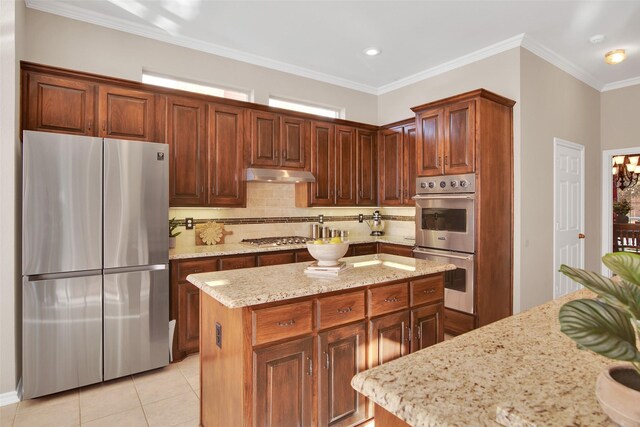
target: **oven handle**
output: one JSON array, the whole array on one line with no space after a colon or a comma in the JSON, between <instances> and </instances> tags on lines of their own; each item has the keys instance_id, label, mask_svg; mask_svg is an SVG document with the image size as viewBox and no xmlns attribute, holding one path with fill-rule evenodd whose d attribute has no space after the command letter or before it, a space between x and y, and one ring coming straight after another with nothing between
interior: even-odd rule
<instances>
[{"instance_id":1,"label":"oven handle","mask_svg":"<svg viewBox=\"0 0 640 427\"><path fill-rule=\"evenodd\" d=\"M466 260L471 260L473 256L463 256L450 254L446 254L431 252L423 250L417 248L413 250L413 252L422 254L447 258Z\"/></svg>"},{"instance_id":2,"label":"oven handle","mask_svg":"<svg viewBox=\"0 0 640 427\"><path fill-rule=\"evenodd\" d=\"M443 195L416 195L412 197L412 199L417 200L440 199L471 199L471 200L475 199L475 195L473 194L460 194L458 195L454 194L450 195L446 195L442 194Z\"/></svg>"}]
</instances>

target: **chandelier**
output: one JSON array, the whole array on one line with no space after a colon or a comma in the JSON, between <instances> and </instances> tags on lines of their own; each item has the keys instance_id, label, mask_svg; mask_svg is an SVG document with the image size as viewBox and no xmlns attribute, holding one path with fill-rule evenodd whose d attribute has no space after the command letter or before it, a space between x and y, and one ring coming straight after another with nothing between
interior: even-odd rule
<instances>
[{"instance_id":1,"label":"chandelier","mask_svg":"<svg viewBox=\"0 0 640 427\"><path fill-rule=\"evenodd\" d=\"M622 190L633 186L638 182L638 178L640 174L640 165L637 164L640 159L640 155L635 155L633 156L617 156L613 157L613 167L612 169L614 186Z\"/></svg>"}]
</instances>

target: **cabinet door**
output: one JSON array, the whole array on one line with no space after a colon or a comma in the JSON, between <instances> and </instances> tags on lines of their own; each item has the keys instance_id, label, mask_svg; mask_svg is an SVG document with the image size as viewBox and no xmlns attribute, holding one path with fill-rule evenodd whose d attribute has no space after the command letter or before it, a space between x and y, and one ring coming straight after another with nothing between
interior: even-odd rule
<instances>
[{"instance_id":1,"label":"cabinet door","mask_svg":"<svg viewBox=\"0 0 640 427\"><path fill-rule=\"evenodd\" d=\"M371 320L369 326L369 368L371 368L390 361L409 353L411 336L410 331L410 315L409 311L403 311L376 318Z\"/></svg>"},{"instance_id":2,"label":"cabinet door","mask_svg":"<svg viewBox=\"0 0 640 427\"><path fill-rule=\"evenodd\" d=\"M110 138L149 141L154 141L156 125L155 120L155 97L153 93L111 86L99 86L99 105L98 114L100 126L99 136Z\"/></svg>"},{"instance_id":3,"label":"cabinet door","mask_svg":"<svg viewBox=\"0 0 640 427\"><path fill-rule=\"evenodd\" d=\"M310 337L260 349L253 352L253 408L254 426L265 427L298 426L310 426L312 422L313 344L313 338Z\"/></svg>"},{"instance_id":4,"label":"cabinet door","mask_svg":"<svg viewBox=\"0 0 640 427\"><path fill-rule=\"evenodd\" d=\"M446 107L444 112L447 125L445 128L445 172L448 174L456 174L471 173L475 171L475 101L462 102Z\"/></svg>"},{"instance_id":5,"label":"cabinet door","mask_svg":"<svg viewBox=\"0 0 640 427\"><path fill-rule=\"evenodd\" d=\"M311 171L316 178L316 182L310 184L310 206L330 206L334 204L335 198L335 162L334 125L327 123L315 121L311 123Z\"/></svg>"},{"instance_id":6,"label":"cabinet door","mask_svg":"<svg viewBox=\"0 0 640 427\"><path fill-rule=\"evenodd\" d=\"M243 144L244 112L243 108L214 104L208 104L207 143L208 196L207 205L212 206L243 207L245 203L245 182L242 178L243 166Z\"/></svg>"},{"instance_id":7,"label":"cabinet door","mask_svg":"<svg viewBox=\"0 0 640 427\"><path fill-rule=\"evenodd\" d=\"M167 97L167 136L170 149L169 178L170 206L204 206L206 202L206 194L204 188L206 176L205 149L205 103L187 98L173 97Z\"/></svg>"},{"instance_id":8,"label":"cabinet door","mask_svg":"<svg viewBox=\"0 0 640 427\"><path fill-rule=\"evenodd\" d=\"M403 153L404 157L403 162L404 166L403 175L403 204L407 206L415 206L415 202L412 198L416 193L417 164L416 153L416 129L415 125L411 125L403 127Z\"/></svg>"},{"instance_id":9,"label":"cabinet door","mask_svg":"<svg viewBox=\"0 0 640 427\"><path fill-rule=\"evenodd\" d=\"M350 252L349 256L356 256L376 254L377 252L377 243L364 243L358 244L350 245Z\"/></svg>"},{"instance_id":10,"label":"cabinet door","mask_svg":"<svg viewBox=\"0 0 640 427\"><path fill-rule=\"evenodd\" d=\"M380 205L402 205L402 194L401 194L403 174L403 153L402 128L394 128L381 131L381 137L378 146L378 156L380 179Z\"/></svg>"},{"instance_id":11,"label":"cabinet door","mask_svg":"<svg viewBox=\"0 0 640 427\"><path fill-rule=\"evenodd\" d=\"M335 133L336 138L335 142L336 150L335 171L336 175L335 179L336 185L336 205L344 205L351 206L355 205L356 201L356 133L355 128L344 126L335 126Z\"/></svg>"},{"instance_id":12,"label":"cabinet door","mask_svg":"<svg viewBox=\"0 0 640 427\"><path fill-rule=\"evenodd\" d=\"M438 303L411 310L411 321L413 336L411 348L412 352L417 351L435 344L444 340L444 322L443 324L444 309L442 303Z\"/></svg>"},{"instance_id":13,"label":"cabinet door","mask_svg":"<svg viewBox=\"0 0 640 427\"><path fill-rule=\"evenodd\" d=\"M307 161L309 154L310 145L309 140L309 126L310 124L308 120L285 116L281 116L280 121L280 131L281 165L289 169L304 169L308 166Z\"/></svg>"},{"instance_id":14,"label":"cabinet door","mask_svg":"<svg viewBox=\"0 0 640 427\"><path fill-rule=\"evenodd\" d=\"M318 339L318 371L318 425L322 427L327 426L352 426L366 419L366 411L365 398L351 387L350 382L352 377L366 369L366 327L365 322L346 326L319 334Z\"/></svg>"},{"instance_id":15,"label":"cabinet door","mask_svg":"<svg viewBox=\"0 0 640 427\"><path fill-rule=\"evenodd\" d=\"M181 321L177 322L178 329L177 331L178 347L178 351L190 352L199 350L199 289L195 286L188 282L178 283L178 317Z\"/></svg>"},{"instance_id":16,"label":"cabinet door","mask_svg":"<svg viewBox=\"0 0 640 427\"><path fill-rule=\"evenodd\" d=\"M43 75L32 73L25 73L26 94L23 100L23 125L25 129L30 130L85 135L95 135L95 113L96 109L95 98L95 85L83 81Z\"/></svg>"},{"instance_id":17,"label":"cabinet door","mask_svg":"<svg viewBox=\"0 0 640 427\"><path fill-rule=\"evenodd\" d=\"M417 132L417 148L416 152L417 158L417 176L435 176L444 174L443 150L444 140L444 112L442 108L423 111L416 116Z\"/></svg>"},{"instance_id":18,"label":"cabinet door","mask_svg":"<svg viewBox=\"0 0 640 427\"><path fill-rule=\"evenodd\" d=\"M357 132L357 150L356 154L357 160L356 171L357 169L357 193L356 204L360 206L375 206L377 199L377 180L378 182L376 155L376 133L371 131L363 130L358 129Z\"/></svg>"},{"instance_id":19,"label":"cabinet door","mask_svg":"<svg viewBox=\"0 0 640 427\"><path fill-rule=\"evenodd\" d=\"M250 149L249 161L251 166L278 166L280 163L279 154L280 156L279 143L279 118L277 114L259 111L250 111L250 144L248 144Z\"/></svg>"}]
</instances>

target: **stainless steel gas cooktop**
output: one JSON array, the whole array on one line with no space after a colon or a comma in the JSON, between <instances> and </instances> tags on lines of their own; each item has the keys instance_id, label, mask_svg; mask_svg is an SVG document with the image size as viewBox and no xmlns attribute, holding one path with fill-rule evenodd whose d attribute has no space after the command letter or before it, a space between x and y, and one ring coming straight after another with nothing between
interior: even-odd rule
<instances>
[{"instance_id":1,"label":"stainless steel gas cooktop","mask_svg":"<svg viewBox=\"0 0 640 427\"><path fill-rule=\"evenodd\" d=\"M296 244L303 244L309 241L314 240L308 237L296 236L286 236L282 237L268 237L252 239L244 239L239 243L247 245L261 247L272 246L276 246Z\"/></svg>"}]
</instances>

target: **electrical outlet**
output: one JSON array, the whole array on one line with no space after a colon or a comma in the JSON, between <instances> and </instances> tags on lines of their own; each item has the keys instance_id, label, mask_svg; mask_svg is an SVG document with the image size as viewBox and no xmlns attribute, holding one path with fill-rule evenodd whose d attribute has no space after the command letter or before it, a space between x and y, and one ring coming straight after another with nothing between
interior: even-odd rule
<instances>
[{"instance_id":1,"label":"electrical outlet","mask_svg":"<svg viewBox=\"0 0 640 427\"><path fill-rule=\"evenodd\" d=\"M185 228L188 230L190 230L194 228L194 219L190 217L189 218L185 218Z\"/></svg>"},{"instance_id":2,"label":"electrical outlet","mask_svg":"<svg viewBox=\"0 0 640 427\"><path fill-rule=\"evenodd\" d=\"M318 217L318 222L321 224L325 223L324 222L324 215L322 214L321 213Z\"/></svg>"},{"instance_id":3,"label":"electrical outlet","mask_svg":"<svg viewBox=\"0 0 640 427\"><path fill-rule=\"evenodd\" d=\"M216 322L215 329L216 327L216 346L218 346L221 350L222 346L222 327L220 323Z\"/></svg>"},{"instance_id":4,"label":"electrical outlet","mask_svg":"<svg viewBox=\"0 0 640 427\"><path fill-rule=\"evenodd\" d=\"M361 223L362 223L364 219L364 215L363 214L359 214L358 217L358 222Z\"/></svg>"}]
</instances>

